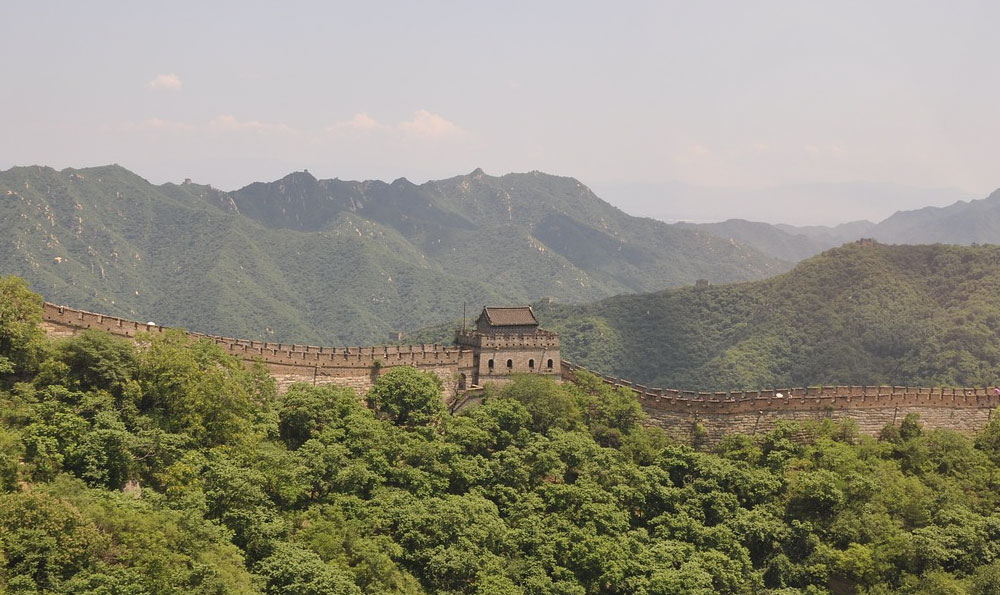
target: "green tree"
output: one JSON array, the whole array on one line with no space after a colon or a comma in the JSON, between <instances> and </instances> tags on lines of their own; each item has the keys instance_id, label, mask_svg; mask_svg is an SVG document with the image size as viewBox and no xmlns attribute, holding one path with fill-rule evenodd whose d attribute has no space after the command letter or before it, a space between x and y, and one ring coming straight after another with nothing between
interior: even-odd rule
<instances>
[{"instance_id":1,"label":"green tree","mask_svg":"<svg viewBox=\"0 0 1000 595\"><path fill-rule=\"evenodd\" d=\"M304 384L295 384L282 396L279 412L279 430L281 438L291 449L295 449L320 432L332 421L343 417L358 408L359 399L353 389L329 386L312 386Z\"/></svg>"},{"instance_id":2,"label":"green tree","mask_svg":"<svg viewBox=\"0 0 1000 595\"><path fill-rule=\"evenodd\" d=\"M4 562L0 567L0 585L29 585L42 590L59 590L68 579L81 572L94 570L100 553L109 547L109 539L94 524L69 503L42 493L12 493L0 496L0 559Z\"/></svg>"},{"instance_id":3,"label":"green tree","mask_svg":"<svg viewBox=\"0 0 1000 595\"><path fill-rule=\"evenodd\" d=\"M269 406L273 388L273 381L245 368L241 361L224 353L218 346L206 340L191 342L183 332L171 331L145 336L148 342L140 352L140 381L142 388L140 411L169 431L186 433L199 442L207 446L229 443L245 438L252 429L254 417Z\"/></svg>"},{"instance_id":4,"label":"green tree","mask_svg":"<svg viewBox=\"0 0 1000 595\"><path fill-rule=\"evenodd\" d=\"M545 433L553 428L568 429L575 427L583 421L579 406L575 397L551 379L537 375L516 375L501 389L500 398L516 400L526 407L532 418L531 429L536 432Z\"/></svg>"},{"instance_id":5,"label":"green tree","mask_svg":"<svg viewBox=\"0 0 1000 595\"><path fill-rule=\"evenodd\" d=\"M264 593L271 595L361 595L361 591L351 580L349 573L323 561L315 552L294 544L280 543L274 548L274 552L259 563L256 570L265 582Z\"/></svg>"},{"instance_id":6,"label":"green tree","mask_svg":"<svg viewBox=\"0 0 1000 595\"><path fill-rule=\"evenodd\" d=\"M0 277L0 380L15 374L21 375L31 373L40 361L46 344L44 332L40 329L43 302L41 297L28 289L27 283L17 277Z\"/></svg>"},{"instance_id":7,"label":"green tree","mask_svg":"<svg viewBox=\"0 0 1000 595\"><path fill-rule=\"evenodd\" d=\"M412 427L436 422L445 411L442 399L443 382L434 374L420 371L411 366L398 366L379 376L368 393L367 398L370 407L397 425Z\"/></svg>"}]
</instances>

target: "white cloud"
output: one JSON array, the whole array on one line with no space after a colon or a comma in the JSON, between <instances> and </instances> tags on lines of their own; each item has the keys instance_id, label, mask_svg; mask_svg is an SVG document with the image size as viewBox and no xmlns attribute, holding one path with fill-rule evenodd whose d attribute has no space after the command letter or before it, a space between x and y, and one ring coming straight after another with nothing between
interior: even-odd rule
<instances>
[{"instance_id":1,"label":"white cloud","mask_svg":"<svg viewBox=\"0 0 1000 595\"><path fill-rule=\"evenodd\" d=\"M163 131L182 132L189 132L197 130L197 126L183 122L167 120L157 117L153 117L142 122L138 126L139 128Z\"/></svg>"},{"instance_id":2,"label":"white cloud","mask_svg":"<svg viewBox=\"0 0 1000 595\"><path fill-rule=\"evenodd\" d=\"M758 142L751 145L752 149L760 152L767 151L769 148L768 143Z\"/></svg>"},{"instance_id":3,"label":"white cloud","mask_svg":"<svg viewBox=\"0 0 1000 595\"><path fill-rule=\"evenodd\" d=\"M358 130L383 130L390 127L381 123L364 112L361 112L354 115L351 120L339 122L328 128L329 132L345 129Z\"/></svg>"},{"instance_id":4,"label":"white cloud","mask_svg":"<svg viewBox=\"0 0 1000 595\"><path fill-rule=\"evenodd\" d=\"M149 89L154 90L179 91L182 89L183 84L179 76L171 73L172 74L159 74L144 85Z\"/></svg>"},{"instance_id":5,"label":"white cloud","mask_svg":"<svg viewBox=\"0 0 1000 595\"><path fill-rule=\"evenodd\" d=\"M292 128L284 124L278 124L266 123L255 120L243 121L238 120L235 116L225 114L213 118L209 123L209 128L213 130L232 132L242 132L246 131L268 133L287 133L294 132Z\"/></svg>"},{"instance_id":6,"label":"white cloud","mask_svg":"<svg viewBox=\"0 0 1000 595\"><path fill-rule=\"evenodd\" d=\"M402 122L397 126L401 131L416 136L426 138L436 138L459 137L464 135L465 131L452 122L437 114L432 113L426 110L417 110L411 120Z\"/></svg>"}]
</instances>

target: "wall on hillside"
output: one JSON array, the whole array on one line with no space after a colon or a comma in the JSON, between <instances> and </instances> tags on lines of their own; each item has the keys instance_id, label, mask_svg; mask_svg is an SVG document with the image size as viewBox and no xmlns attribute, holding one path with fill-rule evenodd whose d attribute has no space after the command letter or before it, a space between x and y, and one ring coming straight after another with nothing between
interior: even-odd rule
<instances>
[{"instance_id":1,"label":"wall on hillside","mask_svg":"<svg viewBox=\"0 0 1000 595\"><path fill-rule=\"evenodd\" d=\"M917 413L925 426L975 432L986 426L1000 402L994 388L923 388L888 386L805 387L780 390L738 391L707 393L650 388L621 379L598 375L606 384L631 390L647 414L650 422L681 441L708 447L719 442L726 433L764 433L783 420L853 419L862 433L876 435L888 424L899 424L908 413ZM532 372L570 381L581 368L560 359L558 337L545 335L529 338L476 339L481 343L459 346L423 345L334 348L234 339L188 332L192 338L209 340L249 365L260 361L272 372L282 392L294 382L348 386L363 395L379 375L396 366L412 366L436 374L445 384L445 401L452 401L459 391L470 387L474 379L494 381L503 380L503 374L489 375L488 359L494 351L517 362L516 372ZM133 338L139 333L164 333L166 328L45 303L42 328L52 337L70 336L90 327L124 337ZM548 359L552 357L554 372L547 369Z\"/></svg>"},{"instance_id":2,"label":"wall on hillside","mask_svg":"<svg viewBox=\"0 0 1000 595\"><path fill-rule=\"evenodd\" d=\"M634 394L648 416L650 424L663 428L669 435L683 442L709 446L717 444L726 433L756 434L769 431L780 421L853 420L862 434L876 435L887 425L897 425L910 413L917 413L925 426L971 433L981 430L991 419L994 411L1000 404L1000 395L995 394L995 387L961 388L927 388L880 386L846 386L797 388L781 390L739 391L712 393L653 389L624 380L595 374L607 385L626 388ZM585 369L563 361L563 379L572 379L576 371Z\"/></svg>"},{"instance_id":3,"label":"wall on hillside","mask_svg":"<svg viewBox=\"0 0 1000 595\"><path fill-rule=\"evenodd\" d=\"M320 385L329 384L354 388L360 394L366 393L378 375L396 366L412 366L435 374L444 382L446 398L453 397L459 388L461 375L471 378L473 367L473 353L468 350L434 344L395 346L330 348L295 344L234 339L196 333L186 333L192 338L213 341L227 353L239 358L249 365L259 361L266 365L276 379L280 392L296 382ZM169 329L153 324L148 324L44 303L43 328L50 337L71 336L85 329L97 329L122 337L133 338L141 332L162 333Z\"/></svg>"}]
</instances>

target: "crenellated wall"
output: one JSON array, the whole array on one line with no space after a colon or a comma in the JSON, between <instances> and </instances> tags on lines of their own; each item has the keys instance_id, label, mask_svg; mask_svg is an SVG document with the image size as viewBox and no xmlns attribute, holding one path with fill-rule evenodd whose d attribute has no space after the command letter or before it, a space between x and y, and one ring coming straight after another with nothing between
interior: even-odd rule
<instances>
[{"instance_id":1,"label":"crenellated wall","mask_svg":"<svg viewBox=\"0 0 1000 595\"><path fill-rule=\"evenodd\" d=\"M624 380L591 372L608 385L626 388L636 396L649 418L649 423L661 427L674 438L684 442L714 445L727 433L752 434L769 431L779 421L837 420L852 419L863 434L876 435L887 425L898 424L909 412L918 414L922 423L929 427L950 429L970 433L980 430L989 422L1000 401L995 387L957 388L928 388L889 386L833 386L750 391L696 392L650 388ZM563 379L572 380L576 371L587 369L562 361Z\"/></svg>"},{"instance_id":2,"label":"crenellated wall","mask_svg":"<svg viewBox=\"0 0 1000 595\"><path fill-rule=\"evenodd\" d=\"M696 392L651 388L622 379L595 374L606 384L631 390L649 417L649 423L663 428L676 439L701 446L715 445L726 433L755 433L768 431L780 420L853 419L862 433L876 435L888 424L898 424L909 413L917 413L925 426L975 432L986 426L1000 402L994 388L926 388L891 386L824 386L769 390L713 392ZM209 340L247 363L263 362L275 377L282 392L294 382L348 386L364 394L380 374L396 366L412 366L436 374L445 384L445 399L461 406L476 401L467 397L454 401L458 392L486 382L503 382L515 373L535 373L561 380L573 380L576 371L585 369L560 359L559 336L539 329L535 334L486 337L470 333L458 334L458 346L424 345L331 348L286 343L264 342L188 333L192 338ZM65 337L90 328L129 338L145 332L165 332L165 327L45 303L42 326L50 337ZM489 359L495 359L493 371L489 369ZM511 369L506 368L506 359L512 359ZM553 368L546 366L551 357Z\"/></svg>"},{"instance_id":3,"label":"crenellated wall","mask_svg":"<svg viewBox=\"0 0 1000 595\"><path fill-rule=\"evenodd\" d=\"M434 373L441 378L446 388L446 396L453 397L459 386L459 375L464 373L468 379L473 371L473 352L457 347L432 344L396 346L330 348L296 344L243 340L196 333L186 333L192 338L213 341L226 352L250 363L259 361L265 364L275 377L281 392L296 381L312 384L332 384L352 387L362 394L368 390L378 375L396 366L412 366ZM56 337L70 336L86 329L98 329L123 337L132 338L143 332L165 332L165 327L44 303L42 326L49 336Z\"/></svg>"}]
</instances>

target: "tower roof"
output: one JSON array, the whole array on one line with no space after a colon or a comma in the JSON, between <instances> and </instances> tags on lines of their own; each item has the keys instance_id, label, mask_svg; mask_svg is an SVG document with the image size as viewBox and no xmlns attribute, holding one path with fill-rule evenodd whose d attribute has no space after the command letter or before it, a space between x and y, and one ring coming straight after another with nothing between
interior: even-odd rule
<instances>
[{"instance_id":1,"label":"tower roof","mask_svg":"<svg viewBox=\"0 0 1000 595\"><path fill-rule=\"evenodd\" d=\"M485 307L477 322L485 317L486 322L491 326L497 327L508 326L538 326L538 322L530 306L523 306L521 307Z\"/></svg>"}]
</instances>

